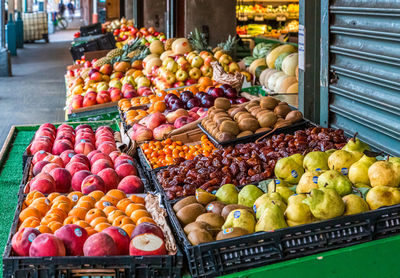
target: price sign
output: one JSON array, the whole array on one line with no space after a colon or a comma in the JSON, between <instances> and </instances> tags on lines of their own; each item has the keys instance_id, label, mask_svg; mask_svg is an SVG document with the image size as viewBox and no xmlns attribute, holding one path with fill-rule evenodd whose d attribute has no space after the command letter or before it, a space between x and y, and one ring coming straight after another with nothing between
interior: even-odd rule
<instances>
[{"instance_id":1,"label":"price sign","mask_svg":"<svg viewBox=\"0 0 400 278\"><path fill-rule=\"evenodd\" d=\"M255 15L254 20L257 21L264 21L264 16L262 15Z\"/></svg>"},{"instance_id":2,"label":"price sign","mask_svg":"<svg viewBox=\"0 0 400 278\"><path fill-rule=\"evenodd\" d=\"M277 21L286 21L287 17L286 19L286 16L282 15L278 15L276 18Z\"/></svg>"}]
</instances>

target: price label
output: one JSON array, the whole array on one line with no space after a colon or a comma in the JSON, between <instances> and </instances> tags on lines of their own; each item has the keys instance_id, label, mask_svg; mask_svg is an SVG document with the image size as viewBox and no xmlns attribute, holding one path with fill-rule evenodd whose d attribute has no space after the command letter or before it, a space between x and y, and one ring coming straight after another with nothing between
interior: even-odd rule
<instances>
[{"instance_id":1,"label":"price label","mask_svg":"<svg viewBox=\"0 0 400 278\"><path fill-rule=\"evenodd\" d=\"M256 15L254 18L255 21L264 21L264 16L262 15Z\"/></svg>"},{"instance_id":2,"label":"price label","mask_svg":"<svg viewBox=\"0 0 400 278\"><path fill-rule=\"evenodd\" d=\"M286 16L280 15L276 17L276 20L279 21L286 21L287 17L286 19Z\"/></svg>"}]
</instances>

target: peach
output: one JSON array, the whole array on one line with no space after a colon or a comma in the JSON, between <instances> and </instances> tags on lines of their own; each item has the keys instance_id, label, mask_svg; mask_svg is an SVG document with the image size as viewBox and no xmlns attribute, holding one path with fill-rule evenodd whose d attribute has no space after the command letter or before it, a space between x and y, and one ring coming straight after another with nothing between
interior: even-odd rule
<instances>
[{"instance_id":1,"label":"peach","mask_svg":"<svg viewBox=\"0 0 400 278\"><path fill-rule=\"evenodd\" d=\"M38 191L44 194L49 194L55 191L55 182L53 182L47 179L41 178L33 180L30 184L30 191Z\"/></svg>"},{"instance_id":2,"label":"peach","mask_svg":"<svg viewBox=\"0 0 400 278\"><path fill-rule=\"evenodd\" d=\"M90 236L86 241L84 245L83 250L85 256L111 256L119 254L117 246L112 237L106 233L102 233L97 233Z\"/></svg>"},{"instance_id":3,"label":"peach","mask_svg":"<svg viewBox=\"0 0 400 278\"><path fill-rule=\"evenodd\" d=\"M157 127L166 122L166 117L162 113L157 111L157 112L150 114L150 116L147 122L146 127L152 130Z\"/></svg>"},{"instance_id":4,"label":"peach","mask_svg":"<svg viewBox=\"0 0 400 278\"><path fill-rule=\"evenodd\" d=\"M144 189L144 185L142 181L139 177L132 175L131 176L127 176L123 178L120 182L118 186L118 189L126 193L127 194L139 193L143 193Z\"/></svg>"},{"instance_id":5,"label":"peach","mask_svg":"<svg viewBox=\"0 0 400 278\"><path fill-rule=\"evenodd\" d=\"M29 256L29 250L31 245L33 241L37 236L41 234L37 229L33 228L23 228L16 233L15 233L13 237L12 238L12 248L15 253L20 256Z\"/></svg>"},{"instance_id":6,"label":"peach","mask_svg":"<svg viewBox=\"0 0 400 278\"><path fill-rule=\"evenodd\" d=\"M38 151L51 152L52 148L51 141L50 142L43 140L34 140L30 146L30 151L33 155L37 153Z\"/></svg>"},{"instance_id":7,"label":"peach","mask_svg":"<svg viewBox=\"0 0 400 278\"><path fill-rule=\"evenodd\" d=\"M91 171L93 174L97 174L102 170L108 168L112 168L112 163L105 159L100 159L96 161L92 164Z\"/></svg>"},{"instance_id":8,"label":"peach","mask_svg":"<svg viewBox=\"0 0 400 278\"><path fill-rule=\"evenodd\" d=\"M116 189L118 186L120 179L117 173L114 169L110 168L105 168L98 173L98 176L102 178L105 184L106 189L106 193L107 192L113 189Z\"/></svg>"},{"instance_id":9,"label":"peach","mask_svg":"<svg viewBox=\"0 0 400 278\"><path fill-rule=\"evenodd\" d=\"M137 141L137 142L141 142L148 141L153 139L153 133L151 129L147 128L140 128L142 129L137 129L139 130L129 132L129 135L131 139Z\"/></svg>"},{"instance_id":10,"label":"peach","mask_svg":"<svg viewBox=\"0 0 400 278\"><path fill-rule=\"evenodd\" d=\"M107 160L111 166L112 164L113 166L113 162L112 160L107 154L100 152L95 154L94 154L90 160L91 164L92 164L98 160L103 159Z\"/></svg>"},{"instance_id":11,"label":"peach","mask_svg":"<svg viewBox=\"0 0 400 278\"><path fill-rule=\"evenodd\" d=\"M126 163L119 165L115 170L121 180L127 176L133 175L136 176L138 175L138 173L136 169L136 167L129 163Z\"/></svg>"},{"instance_id":12,"label":"peach","mask_svg":"<svg viewBox=\"0 0 400 278\"><path fill-rule=\"evenodd\" d=\"M40 161L36 163L33 168L33 175L35 176L39 174L42 170L44 166L50 163L51 162L45 161Z\"/></svg>"},{"instance_id":13,"label":"peach","mask_svg":"<svg viewBox=\"0 0 400 278\"><path fill-rule=\"evenodd\" d=\"M115 161L115 163L117 163L121 160L129 160L133 162L134 162L134 159L130 156L125 153L123 153L117 157Z\"/></svg>"},{"instance_id":14,"label":"peach","mask_svg":"<svg viewBox=\"0 0 400 278\"><path fill-rule=\"evenodd\" d=\"M74 149L76 153L80 154L84 154L86 155L88 154L95 149L94 145L91 143L81 142L77 144ZM83 138L82 140L84 140Z\"/></svg>"},{"instance_id":15,"label":"peach","mask_svg":"<svg viewBox=\"0 0 400 278\"><path fill-rule=\"evenodd\" d=\"M109 156L112 160L114 163L115 161L115 159L123 153L119 151L114 151L110 153Z\"/></svg>"},{"instance_id":16,"label":"peach","mask_svg":"<svg viewBox=\"0 0 400 278\"><path fill-rule=\"evenodd\" d=\"M71 132L75 133L74 128L71 126L67 124L61 124L59 127L58 125L57 132L60 132L62 130L67 130Z\"/></svg>"},{"instance_id":17,"label":"peach","mask_svg":"<svg viewBox=\"0 0 400 278\"><path fill-rule=\"evenodd\" d=\"M83 248L84 244L88 237L87 231L79 226L74 224L69 224L62 227L55 232L54 235L63 241L66 250L66 254L72 256L83 256Z\"/></svg>"},{"instance_id":18,"label":"peach","mask_svg":"<svg viewBox=\"0 0 400 278\"><path fill-rule=\"evenodd\" d=\"M50 173L53 169L60 168L62 167L58 165L60 164L53 163L49 163L45 165L44 165L41 171L43 173Z\"/></svg>"},{"instance_id":19,"label":"peach","mask_svg":"<svg viewBox=\"0 0 400 278\"><path fill-rule=\"evenodd\" d=\"M97 103L96 99L97 95L95 92L94 94L86 95L85 96L83 102L83 107L86 107L96 105Z\"/></svg>"},{"instance_id":20,"label":"peach","mask_svg":"<svg viewBox=\"0 0 400 278\"><path fill-rule=\"evenodd\" d=\"M189 115L187 111L184 109L181 108L176 110L172 112L171 112L166 115L166 119L168 123L173 124L177 118L184 116L188 116Z\"/></svg>"},{"instance_id":21,"label":"peach","mask_svg":"<svg viewBox=\"0 0 400 278\"><path fill-rule=\"evenodd\" d=\"M55 191L57 192L64 193L69 192L69 191L71 187L71 181L72 177L71 175L66 169L62 168L54 168L50 173L50 175L54 178L55 182Z\"/></svg>"},{"instance_id":22,"label":"peach","mask_svg":"<svg viewBox=\"0 0 400 278\"><path fill-rule=\"evenodd\" d=\"M97 94L96 99L97 103L102 104L102 103L106 103L111 101L111 98L109 92L105 91L101 91Z\"/></svg>"},{"instance_id":23,"label":"peach","mask_svg":"<svg viewBox=\"0 0 400 278\"><path fill-rule=\"evenodd\" d=\"M92 174L90 171L86 170L81 170L77 172L73 175L71 182L71 186L74 191L81 191L81 188L82 182L86 177L91 175Z\"/></svg>"},{"instance_id":24,"label":"peach","mask_svg":"<svg viewBox=\"0 0 400 278\"><path fill-rule=\"evenodd\" d=\"M111 101L118 101L123 98L123 96L122 92L118 89L112 89L110 93Z\"/></svg>"},{"instance_id":25,"label":"peach","mask_svg":"<svg viewBox=\"0 0 400 278\"><path fill-rule=\"evenodd\" d=\"M56 137L56 141L59 140L66 140L72 143L76 142L75 141L75 134L69 131L61 131L59 132L58 132Z\"/></svg>"},{"instance_id":26,"label":"peach","mask_svg":"<svg viewBox=\"0 0 400 278\"><path fill-rule=\"evenodd\" d=\"M70 161L73 156L76 155L75 151L71 150L67 150L63 152L60 155L60 156L63 161L64 165L67 165Z\"/></svg>"},{"instance_id":27,"label":"peach","mask_svg":"<svg viewBox=\"0 0 400 278\"><path fill-rule=\"evenodd\" d=\"M113 239L118 251L117 254L120 255L128 255L129 253L129 245L130 239L128 235L122 228L112 226L103 230L102 233L105 233L109 235Z\"/></svg>"},{"instance_id":28,"label":"peach","mask_svg":"<svg viewBox=\"0 0 400 278\"><path fill-rule=\"evenodd\" d=\"M66 252L64 244L62 240L51 234L45 233L46 234L41 234L34 239L30 247L29 252L29 256L34 257L42 257L47 256L51 257L60 256L65 256Z\"/></svg>"},{"instance_id":29,"label":"peach","mask_svg":"<svg viewBox=\"0 0 400 278\"><path fill-rule=\"evenodd\" d=\"M173 125L169 124L163 124L157 127L153 130L153 136L155 140L163 140L165 135L166 135L176 128Z\"/></svg>"},{"instance_id":30,"label":"peach","mask_svg":"<svg viewBox=\"0 0 400 278\"><path fill-rule=\"evenodd\" d=\"M51 163L55 163L59 165L60 167L64 167L63 161L60 156L56 155L53 155L51 154L47 156L42 160L45 161L49 161Z\"/></svg>"},{"instance_id":31,"label":"peach","mask_svg":"<svg viewBox=\"0 0 400 278\"><path fill-rule=\"evenodd\" d=\"M92 157L96 154L99 153L101 153L101 152L97 150L94 150L88 154L87 157L91 162Z\"/></svg>"},{"instance_id":32,"label":"peach","mask_svg":"<svg viewBox=\"0 0 400 278\"><path fill-rule=\"evenodd\" d=\"M78 125L75 129L75 132L79 131L81 129L87 129L93 132L93 131L92 127L88 124L82 124Z\"/></svg>"},{"instance_id":33,"label":"peach","mask_svg":"<svg viewBox=\"0 0 400 278\"><path fill-rule=\"evenodd\" d=\"M87 132L86 133L83 129L82 132L78 132L75 138L75 145L79 143L92 143L92 145L95 141L95 138L93 133Z\"/></svg>"},{"instance_id":34,"label":"peach","mask_svg":"<svg viewBox=\"0 0 400 278\"><path fill-rule=\"evenodd\" d=\"M67 164L65 168L66 169L70 172L71 176L73 177L76 172L83 170L88 170L89 172L89 167L87 165L80 162L71 162Z\"/></svg>"},{"instance_id":35,"label":"peach","mask_svg":"<svg viewBox=\"0 0 400 278\"><path fill-rule=\"evenodd\" d=\"M115 143L104 142L100 144L97 149L103 153L107 154L107 155L111 153L112 152L117 150Z\"/></svg>"},{"instance_id":36,"label":"peach","mask_svg":"<svg viewBox=\"0 0 400 278\"><path fill-rule=\"evenodd\" d=\"M124 157L120 156L122 157L118 159L116 159L114 166L114 168L116 168L123 164L129 164L135 167L135 164L133 160L132 159L128 159Z\"/></svg>"},{"instance_id":37,"label":"peach","mask_svg":"<svg viewBox=\"0 0 400 278\"><path fill-rule=\"evenodd\" d=\"M68 150L74 149L73 148L72 142L71 142L68 140L64 139L60 139L55 141L52 149L52 153L56 155L60 155L63 151Z\"/></svg>"},{"instance_id":38,"label":"peach","mask_svg":"<svg viewBox=\"0 0 400 278\"><path fill-rule=\"evenodd\" d=\"M99 190L100 191L105 192L105 184L104 182L99 176L95 175L91 175L89 176L88 176L82 181L81 190L83 194L88 194L92 192L93 191Z\"/></svg>"},{"instance_id":39,"label":"peach","mask_svg":"<svg viewBox=\"0 0 400 278\"><path fill-rule=\"evenodd\" d=\"M55 132L48 128L39 128L37 132L35 134L34 139L37 139L43 137L50 137L53 142L55 138Z\"/></svg>"},{"instance_id":40,"label":"peach","mask_svg":"<svg viewBox=\"0 0 400 278\"><path fill-rule=\"evenodd\" d=\"M105 132L113 134L114 132L112 128L108 126L101 126L97 128L95 132L95 134L100 134L100 132Z\"/></svg>"},{"instance_id":41,"label":"peach","mask_svg":"<svg viewBox=\"0 0 400 278\"><path fill-rule=\"evenodd\" d=\"M97 150L99 146L104 143L108 143L113 145L116 146L115 141L115 139L111 136L105 135L101 135L103 136L98 137L95 142L95 146Z\"/></svg>"},{"instance_id":42,"label":"peach","mask_svg":"<svg viewBox=\"0 0 400 278\"><path fill-rule=\"evenodd\" d=\"M88 166L89 168L90 166L90 160L88 159L86 155L82 154L78 154L74 155L71 159L70 162L79 162L84 164Z\"/></svg>"},{"instance_id":43,"label":"peach","mask_svg":"<svg viewBox=\"0 0 400 278\"><path fill-rule=\"evenodd\" d=\"M35 164L38 162L43 160L46 156L50 154L50 153L43 150L39 150L41 151L36 152L32 159L32 163Z\"/></svg>"}]
</instances>

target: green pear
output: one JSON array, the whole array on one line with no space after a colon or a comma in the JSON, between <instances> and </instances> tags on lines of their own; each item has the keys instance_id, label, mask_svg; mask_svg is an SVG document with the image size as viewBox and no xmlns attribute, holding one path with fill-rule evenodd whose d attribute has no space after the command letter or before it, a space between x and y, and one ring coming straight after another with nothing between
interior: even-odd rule
<instances>
[{"instance_id":1,"label":"green pear","mask_svg":"<svg viewBox=\"0 0 400 278\"><path fill-rule=\"evenodd\" d=\"M341 197L351 193L352 191L352 184L350 180L345 176L337 171L333 170L329 170L321 174L318 179L318 187L321 188L323 187L335 189Z\"/></svg>"},{"instance_id":2,"label":"green pear","mask_svg":"<svg viewBox=\"0 0 400 278\"><path fill-rule=\"evenodd\" d=\"M350 166L348 176L350 180L353 184L360 183L367 184L365 185L370 185L370 181L368 177L368 170L371 165L375 162L376 162L376 158L374 157L370 157L366 155L364 155L361 159Z\"/></svg>"},{"instance_id":3,"label":"green pear","mask_svg":"<svg viewBox=\"0 0 400 278\"><path fill-rule=\"evenodd\" d=\"M366 201L368 204L371 210L373 210L377 209L381 207L394 205L399 204L400 204L400 190L397 188L392 187L388 186L379 185L374 187L369 190L366 196Z\"/></svg>"},{"instance_id":4,"label":"green pear","mask_svg":"<svg viewBox=\"0 0 400 278\"><path fill-rule=\"evenodd\" d=\"M217 200L227 204L237 204L238 202L238 191L235 186L234 184L226 184L224 185L218 189L215 195L217 198Z\"/></svg>"},{"instance_id":5,"label":"green pear","mask_svg":"<svg viewBox=\"0 0 400 278\"><path fill-rule=\"evenodd\" d=\"M289 157L292 158L294 160L295 160L296 163L300 165L303 165L304 156L303 155L298 153L299 154L294 154Z\"/></svg>"},{"instance_id":6,"label":"green pear","mask_svg":"<svg viewBox=\"0 0 400 278\"><path fill-rule=\"evenodd\" d=\"M370 147L365 143L358 139L357 136L358 133L356 133L353 138L350 139L347 143L342 149L343 150L347 151L361 153L362 155L365 150L370 150ZM361 159L361 156L360 157Z\"/></svg>"},{"instance_id":7,"label":"green pear","mask_svg":"<svg viewBox=\"0 0 400 278\"><path fill-rule=\"evenodd\" d=\"M357 195L353 194L345 195L342 199L345 205L345 210L344 215L351 215L360 213L365 212L370 210L368 205L366 201L364 199Z\"/></svg>"},{"instance_id":8,"label":"green pear","mask_svg":"<svg viewBox=\"0 0 400 278\"><path fill-rule=\"evenodd\" d=\"M306 199L308 197L304 194L297 194L290 197L289 197L288 201L288 205L286 210L284 214L285 215L288 226L295 226L313 222L314 218L310 210L309 206L303 203L302 201Z\"/></svg>"},{"instance_id":9,"label":"green pear","mask_svg":"<svg viewBox=\"0 0 400 278\"><path fill-rule=\"evenodd\" d=\"M316 171L327 170L329 169L328 164L328 159L329 155L325 152L318 151L314 151L309 153L304 157L303 166L306 171Z\"/></svg>"},{"instance_id":10,"label":"green pear","mask_svg":"<svg viewBox=\"0 0 400 278\"><path fill-rule=\"evenodd\" d=\"M277 179L274 179L268 184L267 189L268 193L274 192L278 192L281 196L286 204L287 204L288 200L288 198L292 195L296 193L293 191L288 187L286 182L283 182Z\"/></svg>"},{"instance_id":11,"label":"green pear","mask_svg":"<svg viewBox=\"0 0 400 278\"><path fill-rule=\"evenodd\" d=\"M329 156L335 152L337 150L335 149L331 149L324 152L328 155L328 159L329 157Z\"/></svg>"},{"instance_id":12,"label":"green pear","mask_svg":"<svg viewBox=\"0 0 400 278\"><path fill-rule=\"evenodd\" d=\"M338 150L331 154L328 159L328 163L329 169L338 171L347 176L350 166L354 163L361 159L354 155L354 152L347 151L345 150Z\"/></svg>"},{"instance_id":13,"label":"green pear","mask_svg":"<svg viewBox=\"0 0 400 278\"><path fill-rule=\"evenodd\" d=\"M272 231L283 228L288 227L286 222L285 221L284 215L282 211L279 206L274 203L272 203L266 208L260 218L256 224L255 228L255 232L262 231Z\"/></svg>"},{"instance_id":14,"label":"green pear","mask_svg":"<svg viewBox=\"0 0 400 278\"><path fill-rule=\"evenodd\" d=\"M282 158L278 160L275 166L275 173L276 177L282 180L291 184L297 184L304 172L302 165L297 163L296 160L290 157L285 157L287 158Z\"/></svg>"},{"instance_id":15,"label":"green pear","mask_svg":"<svg viewBox=\"0 0 400 278\"><path fill-rule=\"evenodd\" d=\"M371 186L366 184L361 183L357 183L353 185L357 188L371 188Z\"/></svg>"},{"instance_id":16,"label":"green pear","mask_svg":"<svg viewBox=\"0 0 400 278\"><path fill-rule=\"evenodd\" d=\"M242 228L248 231L248 233L253 233L254 231L255 226L256 222L252 213L247 210L243 209L236 209L238 210L234 210L229 213L223 226L222 225L222 230L229 228L233 228L235 227Z\"/></svg>"},{"instance_id":17,"label":"green pear","mask_svg":"<svg viewBox=\"0 0 400 278\"><path fill-rule=\"evenodd\" d=\"M257 199L262 195L263 195L263 191L258 188L257 186L253 185L246 185L246 186L242 188L238 195L238 204L247 206L251 208L252 208L255 201Z\"/></svg>"},{"instance_id":18,"label":"green pear","mask_svg":"<svg viewBox=\"0 0 400 278\"><path fill-rule=\"evenodd\" d=\"M314 188L318 188L318 179L321 174L321 172L315 171L306 171L302 176L296 188L296 192L297 194L304 193L308 193Z\"/></svg>"},{"instance_id":19,"label":"green pear","mask_svg":"<svg viewBox=\"0 0 400 278\"><path fill-rule=\"evenodd\" d=\"M323 220L329 219L343 215L345 208L344 202L338 193L334 189L328 188L321 188L319 189L312 189L309 197L302 201L309 206L311 212L315 218Z\"/></svg>"},{"instance_id":20,"label":"green pear","mask_svg":"<svg viewBox=\"0 0 400 278\"><path fill-rule=\"evenodd\" d=\"M400 163L395 163L388 161L377 161L370 166L368 170L368 176L372 187L379 186L387 186L396 187L400 185Z\"/></svg>"},{"instance_id":21,"label":"green pear","mask_svg":"<svg viewBox=\"0 0 400 278\"><path fill-rule=\"evenodd\" d=\"M273 202L281 208L282 212L283 213L286 209L286 205L283 199L279 193L275 192L270 192L272 193L266 193L261 196L254 202L253 209L256 214L256 218L259 219L263 213L266 208Z\"/></svg>"}]
</instances>

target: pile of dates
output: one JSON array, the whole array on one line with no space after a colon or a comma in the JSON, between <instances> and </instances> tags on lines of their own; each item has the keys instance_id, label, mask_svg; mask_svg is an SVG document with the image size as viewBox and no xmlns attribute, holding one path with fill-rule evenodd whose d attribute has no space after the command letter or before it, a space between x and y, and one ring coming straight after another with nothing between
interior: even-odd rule
<instances>
[{"instance_id":1,"label":"pile of dates","mask_svg":"<svg viewBox=\"0 0 400 278\"><path fill-rule=\"evenodd\" d=\"M305 154L312 151L325 151L331 149L340 149L346 144L347 140L342 129L336 130L328 128L317 127L313 127L303 130L298 130L293 135L289 134L283 134L275 135L258 143L237 144L238 145L216 150L208 157L200 155L191 160L187 160L175 166L168 167L157 174L158 180L164 189L167 196L170 200L189 195L194 195L197 188L201 188L209 192L216 190L221 186L228 183L232 183L238 186L242 186L253 183L273 177L274 173L274 167L278 159L297 153Z\"/></svg>"}]
</instances>

